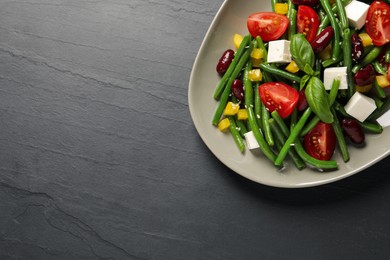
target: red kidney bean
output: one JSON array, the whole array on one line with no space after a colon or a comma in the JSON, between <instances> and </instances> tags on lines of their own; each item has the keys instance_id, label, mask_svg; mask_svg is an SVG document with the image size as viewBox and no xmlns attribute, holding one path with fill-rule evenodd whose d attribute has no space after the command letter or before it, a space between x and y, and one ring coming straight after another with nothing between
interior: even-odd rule
<instances>
[{"instance_id":1,"label":"red kidney bean","mask_svg":"<svg viewBox=\"0 0 390 260\"><path fill-rule=\"evenodd\" d=\"M365 86L373 83L375 79L375 70L372 64L369 64L362 68L358 71L356 73L354 76L354 81L356 85L361 86Z\"/></svg>"},{"instance_id":2,"label":"red kidney bean","mask_svg":"<svg viewBox=\"0 0 390 260\"><path fill-rule=\"evenodd\" d=\"M345 118L341 120L341 125L343 129L345 134L349 139L352 143L358 144L362 144L365 140L365 136L364 131L362 127L356 119L350 118Z\"/></svg>"},{"instance_id":3,"label":"red kidney bean","mask_svg":"<svg viewBox=\"0 0 390 260\"><path fill-rule=\"evenodd\" d=\"M231 63L234 57L234 51L230 49L227 49L222 55L218 62L216 67L216 71L221 75L223 75L226 71Z\"/></svg>"},{"instance_id":4,"label":"red kidney bean","mask_svg":"<svg viewBox=\"0 0 390 260\"><path fill-rule=\"evenodd\" d=\"M306 109L308 106L308 105L305 94L305 90L304 89L300 91L299 92L299 97L298 101L297 106L298 111L302 111Z\"/></svg>"},{"instance_id":5,"label":"red kidney bean","mask_svg":"<svg viewBox=\"0 0 390 260\"><path fill-rule=\"evenodd\" d=\"M358 61L363 57L364 51L364 47L362 43L362 41L358 34L354 34L351 36L352 50L352 57L354 61Z\"/></svg>"},{"instance_id":6,"label":"red kidney bean","mask_svg":"<svg viewBox=\"0 0 390 260\"><path fill-rule=\"evenodd\" d=\"M330 26L328 26L318 34L314 40L310 43L312 47L314 52L317 53L321 52L324 48L325 49L332 39L334 34L334 29Z\"/></svg>"},{"instance_id":7,"label":"red kidney bean","mask_svg":"<svg viewBox=\"0 0 390 260\"><path fill-rule=\"evenodd\" d=\"M232 84L232 92L233 94L238 100L243 101L244 99L244 93L243 84L241 80L239 79L235 79Z\"/></svg>"},{"instance_id":8,"label":"red kidney bean","mask_svg":"<svg viewBox=\"0 0 390 260\"><path fill-rule=\"evenodd\" d=\"M317 6L319 4L319 0L292 0L292 3L296 5L304 5L308 6L313 7Z\"/></svg>"}]
</instances>

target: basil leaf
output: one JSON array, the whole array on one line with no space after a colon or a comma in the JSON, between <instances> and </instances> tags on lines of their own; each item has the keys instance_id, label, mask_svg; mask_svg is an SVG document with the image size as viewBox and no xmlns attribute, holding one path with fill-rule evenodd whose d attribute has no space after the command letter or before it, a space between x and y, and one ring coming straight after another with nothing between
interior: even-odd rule
<instances>
[{"instance_id":1,"label":"basil leaf","mask_svg":"<svg viewBox=\"0 0 390 260\"><path fill-rule=\"evenodd\" d=\"M322 81L316 77L311 77L307 84L305 91L305 95L308 103L313 112L325 123L332 123L334 119L330 109L330 106L326 91Z\"/></svg>"},{"instance_id":2,"label":"basil leaf","mask_svg":"<svg viewBox=\"0 0 390 260\"><path fill-rule=\"evenodd\" d=\"M310 80L311 76L309 75L305 75L301 78L300 85L300 90L304 89L304 88L309 80Z\"/></svg>"},{"instance_id":3,"label":"basil leaf","mask_svg":"<svg viewBox=\"0 0 390 260\"><path fill-rule=\"evenodd\" d=\"M313 69L307 62L304 66L304 67L303 71L307 74L312 75L314 75L315 71Z\"/></svg>"},{"instance_id":4,"label":"basil leaf","mask_svg":"<svg viewBox=\"0 0 390 260\"><path fill-rule=\"evenodd\" d=\"M306 74L313 75L315 71L311 68L314 66L315 57L314 52L309 42L306 40L305 35L301 34L296 34L292 36L290 44L290 50L292 58L301 70L305 72Z\"/></svg>"}]
</instances>

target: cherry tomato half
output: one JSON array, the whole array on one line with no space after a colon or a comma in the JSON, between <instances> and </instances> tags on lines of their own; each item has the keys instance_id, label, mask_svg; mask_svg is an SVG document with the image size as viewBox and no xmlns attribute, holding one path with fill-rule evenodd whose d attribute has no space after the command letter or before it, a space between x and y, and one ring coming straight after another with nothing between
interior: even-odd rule
<instances>
[{"instance_id":1,"label":"cherry tomato half","mask_svg":"<svg viewBox=\"0 0 390 260\"><path fill-rule=\"evenodd\" d=\"M390 6L383 2L378 1L374 1L369 7L365 24L366 31L368 35L372 38L373 44L377 46L381 46L390 41Z\"/></svg>"},{"instance_id":2,"label":"cherry tomato half","mask_svg":"<svg viewBox=\"0 0 390 260\"><path fill-rule=\"evenodd\" d=\"M277 82L268 82L259 86L259 94L262 101L266 108L271 112L277 110L279 114L283 119L289 116L297 105L299 97L298 91L293 88L285 83Z\"/></svg>"},{"instance_id":3,"label":"cherry tomato half","mask_svg":"<svg viewBox=\"0 0 390 260\"><path fill-rule=\"evenodd\" d=\"M305 135L304 140L304 147L307 153L313 157L319 160L330 160L334 152L336 144L336 138L335 133L331 124L323 123L321 120L314 128Z\"/></svg>"},{"instance_id":4,"label":"cherry tomato half","mask_svg":"<svg viewBox=\"0 0 390 260\"><path fill-rule=\"evenodd\" d=\"M302 33L305 34L307 40L310 42L314 40L316 36L316 34L320 24L319 17L318 15L314 9L308 6L303 5L299 5L301 6L298 6L297 19L297 29L298 33Z\"/></svg>"},{"instance_id":5,"label":"cherry tomato half","mask_svg":"<svg viewBox=\"0 0 390 260\"><path fill-rule=\"evenodd\" d=\"M275 40L282 36L286 30L289 24L289 20L286 16L270 12L259 12L253 14L249 16L247 22L247 26L248 30L253 37L260 36L263 41L270 41Z\"/></svg>"}]
</instances>

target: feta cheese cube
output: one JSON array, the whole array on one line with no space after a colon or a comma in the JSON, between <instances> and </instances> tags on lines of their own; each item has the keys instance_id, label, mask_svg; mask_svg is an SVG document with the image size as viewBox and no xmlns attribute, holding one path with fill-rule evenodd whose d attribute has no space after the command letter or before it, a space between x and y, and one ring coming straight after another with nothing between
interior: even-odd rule
<instances>
[{"instance_id":1,"label":"feta cheese cube","mask_svg":"<svg viewBox=\"0 0 390 260\"><path fill-rule=\"evenodd\" d=\"M267 61L270 63L290 63L292 59L291 60L290 45L290 41L284 40L277 40L273 41L270 41L268 47L268 52Z\"/></svg>"},{"instance_id":2,"label":"feta cheese cube","mask_svg":"<svg viewBox=\"0 0 390 260\"><path fill-rule=\"evenodd\" d=\"M259 145L252 131L250 131L244 134L244 135L247 146L249 150L253 150L259 148Z\"/></svg>"},{"instance_id":3,"label":"feta cheese cube","mask_svg":"<svg viewBox=\"0 0 390 260\"><path fill-rule=\"evenodd\" d=\"M390 110L389 110L386 112L378 118L377 119L376 121L380 124L383 128L389 126L390 124Z\"/></svg>"},{"instance_id":4,"label":"feta cheese cube","mask_svg":"<svg viewBox=\"0 0 390 260\"><path fill-rule=\"evenodd\" d=\"M376 109L376 105L374 100L358 92L355 92L355 93L350 99L344 107L347 113L361 122L362 122Z\"/></svg>"},{"instance_id":5,"label":"feta cheese cube","mask_svg":"<svg viewBox=\"0 0 390 260\"><path fill-rule=\"evenodd\" d=\"M330 90L332 86L333 82L334 78L335 79L341 80L340 81L339 89L348 89L347 76L347 67L329 67L331 68L326 68L324 71L324 85L326 90Z\"/></svg>"},{"instance_id":6,"label":"feta cheese cube","mask_svg":"<svg viewBox=\"0 0 390 260\"><path fill-rule=\"evenodd\" d=\"M345 8L347 19L348 17L349 25L357 29L361 29L365 23L366 18L369 7L369 5L365 3L359 1L353 0L352 2L348 4Z\"/></svg>"}]
</instances>

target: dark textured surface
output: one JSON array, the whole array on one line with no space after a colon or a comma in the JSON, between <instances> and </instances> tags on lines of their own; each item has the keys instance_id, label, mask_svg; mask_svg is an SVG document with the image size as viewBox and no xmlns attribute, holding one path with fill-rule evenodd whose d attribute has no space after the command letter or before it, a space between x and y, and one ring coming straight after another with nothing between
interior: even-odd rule
<instances>
[{"instance_id":1,"label":"dark textured surface","mask_svg":"<svg viewBox=\"0 0 390 260\"><path fill-rule=\"evenodd\" d=\"M199 138L190 118L187 101L188 81L194 59L204 36L222 1L190 0L109 0L105 1L53 0L34 0L26 1L0 0L0 259L296 259L390 259L390 180L388 159L351 178L321 187L298 190L289 190L267 187L247 181L229 170L213 156Z\"/></svg>"}]
</instances>

